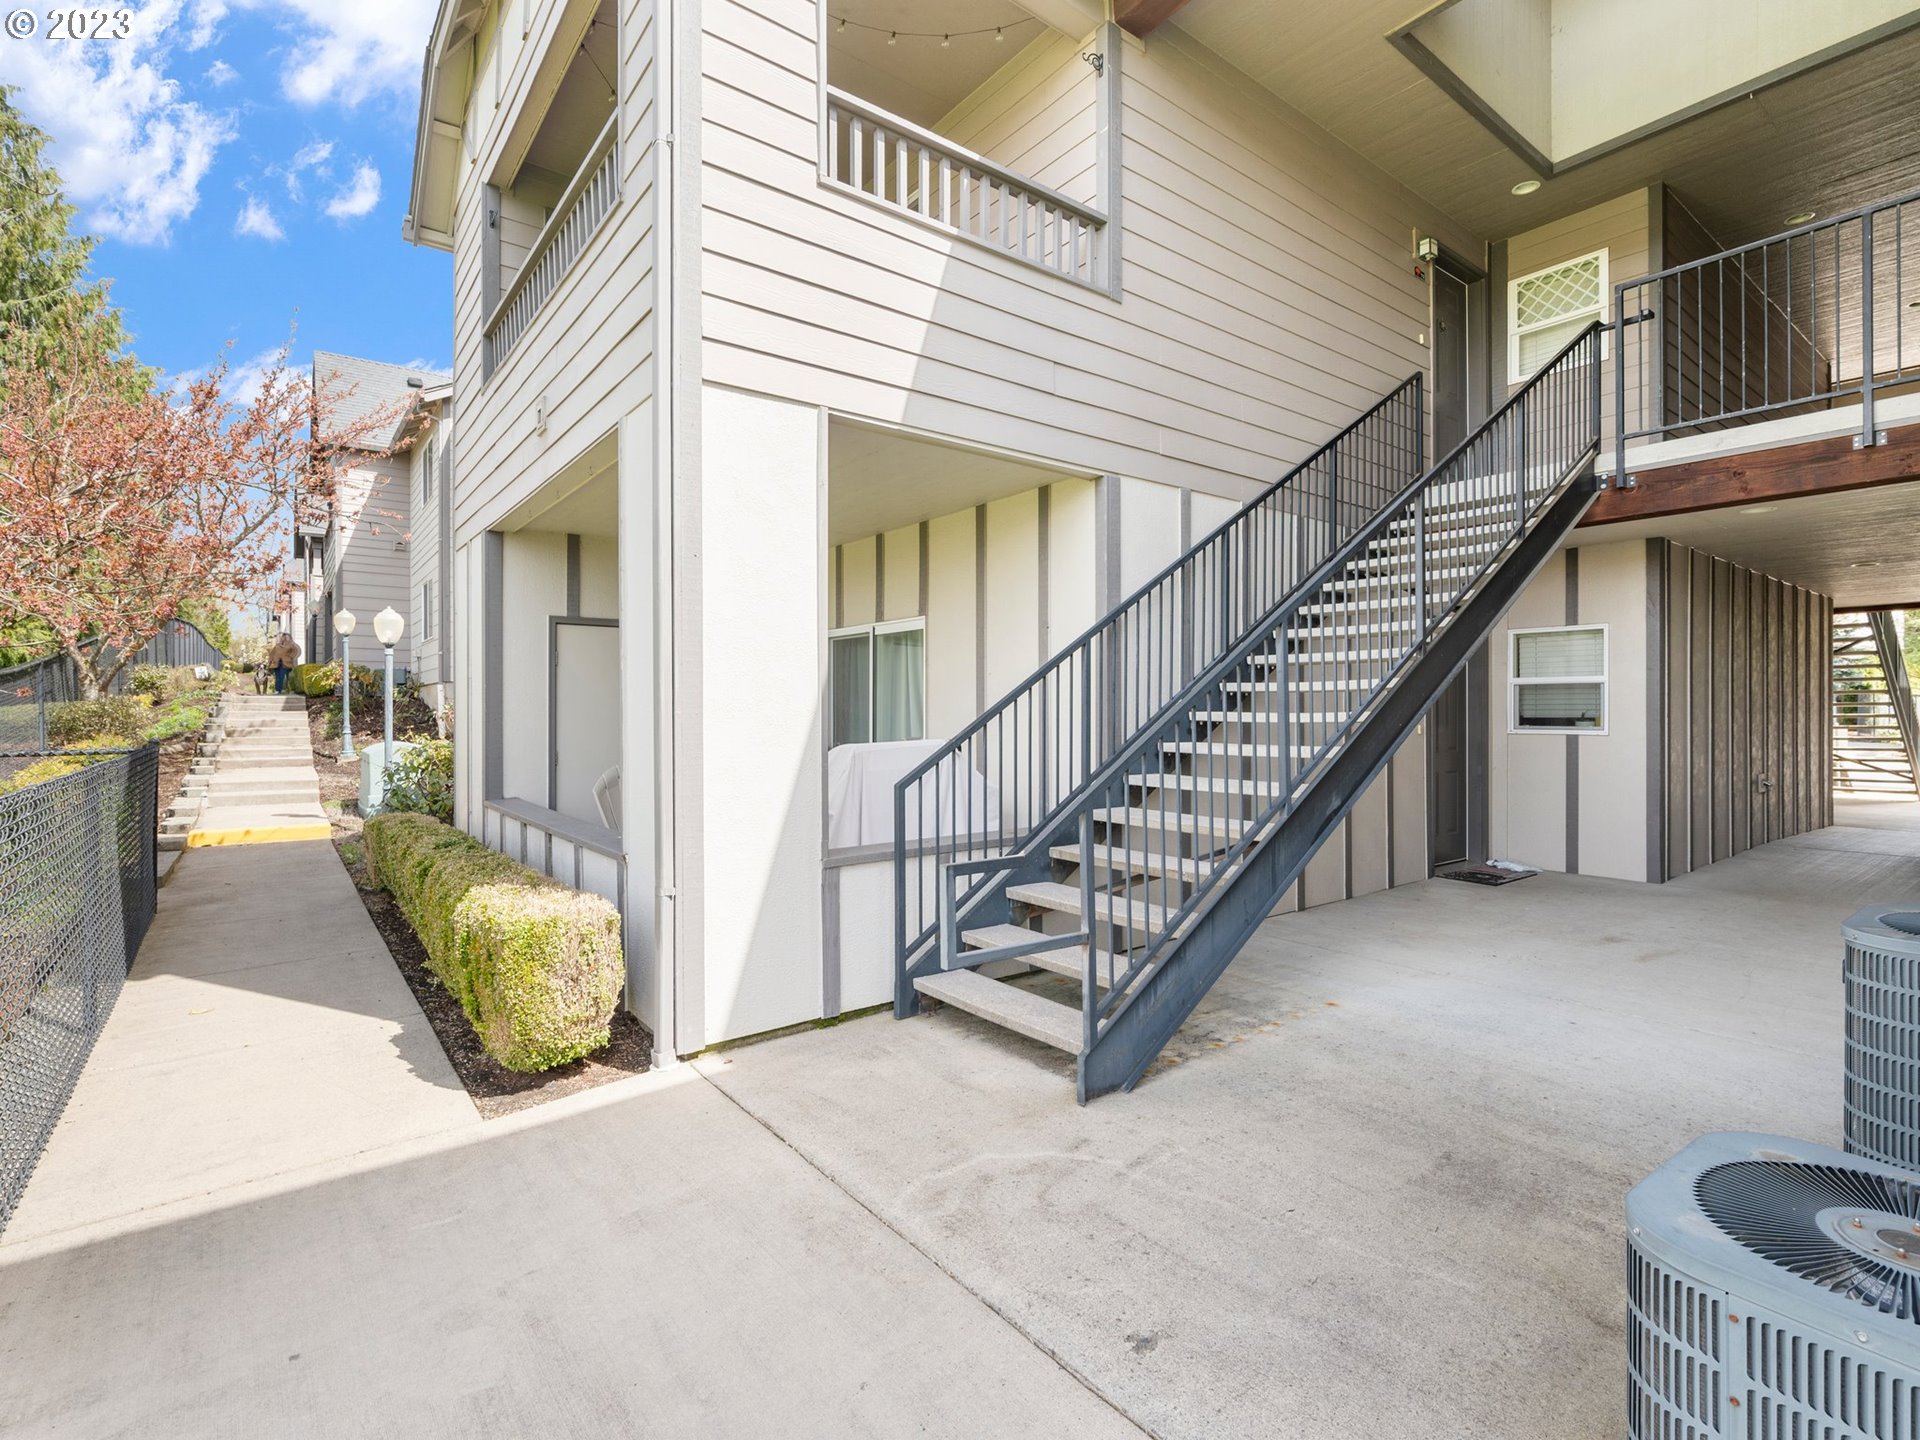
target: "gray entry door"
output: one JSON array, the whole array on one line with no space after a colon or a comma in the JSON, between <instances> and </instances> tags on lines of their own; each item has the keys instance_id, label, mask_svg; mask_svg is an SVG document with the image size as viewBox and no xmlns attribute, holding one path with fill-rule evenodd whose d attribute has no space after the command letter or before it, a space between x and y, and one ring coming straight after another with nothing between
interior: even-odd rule
<instances>
[{"instance_id":1,"label":"gray entry door","mask_svg":"<svg viewBox=\"0 0 1920 1440\"><path fill-rule=\"evenodd\" d=\"M1468 375L1469 353L1468 286L1462 279L1437 265L1433 271L1433 395L1432 400L1434 461L1442 459L1464 439L1468 428Z\"/></svg>"},{"instance_id":2,"label":"gray entry door","mask_svg":"<svg viewBox=\"0 0 1920 1440\"><path fill-rule=\"evenodd\" d=\"M1468 723L1467 686L1469 672L1463 671L1441 694L1429 716L1429 818L1430 862L1436 866L1468 858ZM1436 462L1451 452L1467 435L1469 410L1468 369L1470 361L1467 282L1437 264L1433 271L1432 404L1433 458Z\"/></svg>"},{"instance_id":3,"label":"gray entry door","mask_svg":"<svg viewBox=\"0 0 1920 1440\"><path fill-rule=\"evenodd\" d=\"M1430 864L1436 866L1467 859L1468 727L1467 687L1469 671L1463 671L1441 693L1429 715L1429 793Z\"/></svg>"}]
</instances>

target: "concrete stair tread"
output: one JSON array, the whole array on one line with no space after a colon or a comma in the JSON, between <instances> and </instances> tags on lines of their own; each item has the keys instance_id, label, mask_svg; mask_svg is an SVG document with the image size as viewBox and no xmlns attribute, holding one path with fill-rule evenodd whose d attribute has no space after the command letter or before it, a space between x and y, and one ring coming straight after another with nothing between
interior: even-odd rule
<instances>
[{"instance_id":1,"label":"concrete stair tread","mask_svg":"<svg viewBox=\"0 0 1920 1440\"><path fill-rule=\"evenodd\" d=\"M1211 860L1203 861L1195 858L1146 853L1132 848L1095 845L1092 850L1092 858L1096 869L1128 874L1141 874L1160 878L1173 877L1196 884L1213 868ZM1082 858L1080 847L1074 843L1050 847L1052 858L1076 865Z\"/></svg>"},{"instance_id":2,"label":"concrete stair tread","mask_svg":"<svg viewBox=\"0 0 1920 1440\"><path fill-rule=\"evenodd\" d=\"M1016 957L1008 962L1029 965L1070 979L1083 980L1088 947L1075 943ZM962 943L970 950L992 949L1026 944L1041 936L1040 932L1010 924L998 924L962 931Z\"/></svg>"},{"instance_id":3,"label":"concrete stair tread","mask_svg":"<svg viewBox=\"0 0 1920 1440\"><path fill-rule=\"evenodd\" d=\"M1152 931L1163 929L1169 914L1164 908L1144 901L1127 900L1096 890L1092 898L1096 918ZM1007 898L1014 902L1078 917L1083 915L1081 889L1077 886L1051 882L1034 882L1007 887Z\"/></svg>"},{"instance_id":4,"label":"concrete stair tread","mask_svg":"<svg viewBox=\"0 0 1920 1440\"><path fill-rule=\"evenodd\" d=\"M1081 1012L1031 992L963 969L918 977L913 982L919 994L957 1007L1003 1028L1077 1056L1084 1036Z\"/></svg>"},{"instance_id":5,"label":"concrete stair tread","mask_svg":"<svg viewBox=\"0 0 1920 1440\"><path fill-rule=\"evenodd\" d=\"M1230 842L1246 832L1249 827L1244 821L1227 817L1197 815L1185 812L1136 807L1097 807L1091 814L1097 823L1170 831L1207 837L1215 841Z\"/></svg>"}]
</instances>

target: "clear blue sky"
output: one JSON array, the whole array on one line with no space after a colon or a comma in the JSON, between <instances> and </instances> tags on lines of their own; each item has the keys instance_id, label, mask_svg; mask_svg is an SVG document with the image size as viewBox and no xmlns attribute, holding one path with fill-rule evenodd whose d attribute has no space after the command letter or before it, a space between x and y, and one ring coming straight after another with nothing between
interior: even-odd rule
<instances>
[{"instance_id":1,"label":"clear blue sky","mask_svg":"<svg viewBox=\"0 0 1920 1440\"><path fill-rule=\"evenodd\" d=\"M445 253L411 247L399 237L407 202L422 55L433 16L432 0L153 0L126 8L127 38L49 39L47 10L39 10L32 37L0 36L0 83L15 87L15 104L52 137L51 155L79 212L77 226L100 237L94 271L110 279L142 359L171 373L203 369L229 344L236 372L269 357L295 326L293 360L303 366L315 348L446 369L451 360L451 261Z\"/></svg>"}]
</instances>

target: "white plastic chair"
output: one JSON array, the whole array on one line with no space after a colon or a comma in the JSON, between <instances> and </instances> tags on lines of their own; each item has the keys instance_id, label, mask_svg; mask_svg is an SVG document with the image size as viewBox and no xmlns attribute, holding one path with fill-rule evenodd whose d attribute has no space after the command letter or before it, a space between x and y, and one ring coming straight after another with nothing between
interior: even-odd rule
<instances>
[{"instance_id":1,"label":"white plastic chair","mask_svg":"<svg viewBox=\"0 0 1920 1440\"><path fill-rule=\"evenodd\" d=\"M616 832L621 830L622 805L621 788L621 767L617 764L608 769L593 785L592 793L605 827Z\"/></svg>"}]
</instances>

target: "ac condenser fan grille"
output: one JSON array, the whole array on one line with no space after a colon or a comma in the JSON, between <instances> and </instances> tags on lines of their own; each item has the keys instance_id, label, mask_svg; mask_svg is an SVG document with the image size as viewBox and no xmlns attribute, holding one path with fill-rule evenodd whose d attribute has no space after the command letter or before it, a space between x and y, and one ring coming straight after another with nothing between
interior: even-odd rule
<instances>
[{"instance_id":1,"label":"ac condenser fan grille","mask_svg":"<svg viewBox=\"0 0 1920 1440\"><path fill-rule=\"evenodd\" d=\"M1695 1183L1695 1197L1702 1211L1725 1233L1753 1252L1827 1290L1882 1312L1920 1325L1920 1185L1832 1165L1777 1161L1740 1161L1709 1168ZM1913 1259L1907 1259L1906 1239L1911 1235Z\"/></svg>"}]
</instances>

